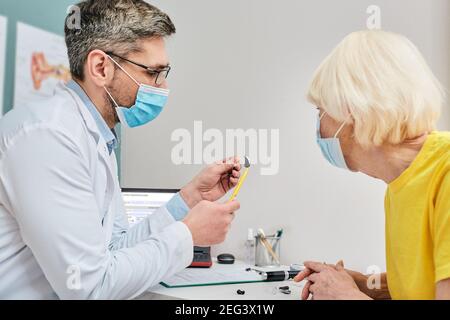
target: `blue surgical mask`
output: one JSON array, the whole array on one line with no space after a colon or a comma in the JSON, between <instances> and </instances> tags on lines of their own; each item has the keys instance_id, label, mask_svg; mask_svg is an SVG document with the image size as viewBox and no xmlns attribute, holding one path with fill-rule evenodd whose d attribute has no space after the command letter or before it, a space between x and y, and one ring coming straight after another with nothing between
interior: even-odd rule
<instances>
[{"instance_id":1,"label":"blue surgical mask","mask_svg":"<svg viewBox=\"0 0 450 320\"><path fill-rule=\"evenodd\" d=\"M138 82L123 68L113 59L109 57L112 61L134 81L139 87L135 103L132 107L128 108L119 106L108 90L105 87L105 90L116 106L116 111L121 123L128 127L133 128L147 124L159 116L167 102L169 94L169 90L155 87L149 85L141 84Z\"/></svg>"},{"instance_id":2,"label":"blue surgical mask","mask_svg":"<svg viewBox=\"0 0 450 320\"><path fill-rule=\"evenodd\" d=\"M338 135L344 127L346 123L343 123L342 125L336 133L333 138L322 138L320 134L320 128L322 119L326 113L324 112L322 116L318 115L317 122L317 142L321 150L323 155L328 162L334 166L344 169L348 169L342 150L339 139L337 137Z\"/></svg>"}]
</instances>

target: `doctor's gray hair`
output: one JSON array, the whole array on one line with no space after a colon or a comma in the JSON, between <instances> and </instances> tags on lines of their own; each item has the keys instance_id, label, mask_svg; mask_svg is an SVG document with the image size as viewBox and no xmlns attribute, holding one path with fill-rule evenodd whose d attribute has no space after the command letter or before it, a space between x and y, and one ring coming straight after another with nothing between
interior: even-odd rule
<instances>
[{"instance_id":1,"label":"doctor's gray hair","mask_svg":"<svg viewBox=\"0 0 450 320\"><path fill-rule=\"evenodd\" d=\"M139 40L154 37L166 37L175 33L176 29L169 16L157 8L149 4L142 0L85 0L76 5L79 10L80 18L80 28L70 28L70 24L68 20L73 18L69 14L66 18L65 31L65 40L68 52L71 73L73 77L84 81L84 66L90 52L97 49L105 51L111 51L118 55L126 56L129 52L139 52Z\"/></svg>"}]
</instances>

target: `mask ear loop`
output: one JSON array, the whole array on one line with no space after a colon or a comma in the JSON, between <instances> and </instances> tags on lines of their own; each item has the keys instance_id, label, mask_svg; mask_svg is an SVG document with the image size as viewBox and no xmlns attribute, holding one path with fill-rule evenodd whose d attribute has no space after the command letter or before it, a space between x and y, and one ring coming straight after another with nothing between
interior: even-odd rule
<instances>
[{"instance_id":1,"label":"mask ear loop","mask_svg":"<svg viewBox=\"0 0 450 320\"><path fill-rule=\"evenodd\" d=\"M134 77L133 77L119 64L114 60L111 56L107 55L113 62L115 64L127 75L138 85L138 88L141 84L134 79Z\"/></svg>"},{"instance_id":2,"label":"mask ear loop","mask_svg":"<svg viewBox=\"0 0 450 320\"><path fill-rule=\"evenodd\" d=\"M334 138L338 138L337 137L342 130L346 125L346 122L344 122L338 130L334 136Z\"/></svg>"},{"instance_id":3,"label":"mask ear loop","mask_svg":"<svg viewBox=\"0 0 450 320\"><path fill-rule=\"evenodd\" d=\"M336 133L334 137L334 138L338 138L337 137L339 134L347 124L347 122L346 124L347 119L341 126ZM351 118L351 115L349 115L348 118Z\"/></svg>"},{"instance_id":4,"label":"mask ear loop","mask_svg":"<svg viewBox=\"0 0 450 320\"><path fill-rule=\"evenodd\" d=\"M346 122L344 122L339 128L335 135L334 134L334 138L336 138L346 125ZM319 120L321 121L322 119L326 114L325 110L324 113L320 116Z\"/></svg>"},{"instance_id":5,"label":"mask ear loop","mask_svg":"<svg viewBox=\"0 0 450 320\"><path fill-rule=\"evenodd\" d=\"M113 62L115 64L126 74L139 86L141 85L119 64L109 55L107 55L109 59L111 59ZM112 96L110 92L104 86L104 89L108 95L115 105L117 110L120 108L120 107ZM120 113L119 112L118 115L120 119L121 117Z\"/></svg>"},{"instance_id":6,"label":"mask ear loop","mask_svg":"<svg viewBox=\"0 0 450 320\"><path fill-rule=\"evenodd\" d=\"M111 99L115 105L116 106L115 110L121 124L126 125L124 126L129 127L126 120L122 114L123 113L119 112L121 108L117 103L108 90L107 90L105 86L104 89Z\"/></svg>"},{"instance_id":7,"label":"mask ear loop","mask_svg":"<svg viewBox=\"0 0 450 320\"><path fill-rule=\"evenodd\" d=\"M105 86L104 89L109 96L116 106L118 109L119 107L119 106L108 90L107 90Z\"/></svg>"}]
</instances>

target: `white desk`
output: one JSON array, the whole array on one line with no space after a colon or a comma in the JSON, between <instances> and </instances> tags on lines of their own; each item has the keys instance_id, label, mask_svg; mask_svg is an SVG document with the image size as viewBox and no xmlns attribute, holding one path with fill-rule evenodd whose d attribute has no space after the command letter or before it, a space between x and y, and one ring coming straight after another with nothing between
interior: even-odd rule
<instances>
[{"instance_id":1,"label":"white desk","mask_svg":"<svg viewBox=\"0 0 450 320\"><path fill-rule=\"evenodd\" d=\"M169 288L159 285L153 288L139 298L141 300L230 300L300 300L300 294L305 282L295 283L291 280L282 282L268 282L248 283L224 285L205 286L195 287ZM290 286L291 294L287 295L277 290L281 286ZM204 272L213 271L217 265L215 261L213 266ZM238 289L246 291L244 295L238 295L237 292ZM245 264L236 260L236 265L240 264L245 268ZM224 267L222 264L220 267Z\"/></svg>"}]
</instances>

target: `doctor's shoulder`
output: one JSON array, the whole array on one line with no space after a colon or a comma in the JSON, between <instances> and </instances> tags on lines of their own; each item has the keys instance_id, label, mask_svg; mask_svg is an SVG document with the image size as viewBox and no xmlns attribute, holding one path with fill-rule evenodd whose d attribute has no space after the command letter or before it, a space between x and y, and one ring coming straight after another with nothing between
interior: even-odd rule
<instances>
[{"instance_id":1,"label":"doctor's shoulder","mask_svg":"<svg viewBox=\"0 0 450 320\"><path fill-rule=\"evenodd\" d=\"M75 103L68 94L62 93L38 101L30 102L24 105L16 106L10 111L0 118L0 154L5 152L21 138L31 137L36 130L46 130L56 132L69 137L74 140L78 140L84 131L83 119L78 111Z\"/></svg>"}]
</instances>

